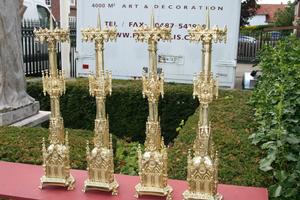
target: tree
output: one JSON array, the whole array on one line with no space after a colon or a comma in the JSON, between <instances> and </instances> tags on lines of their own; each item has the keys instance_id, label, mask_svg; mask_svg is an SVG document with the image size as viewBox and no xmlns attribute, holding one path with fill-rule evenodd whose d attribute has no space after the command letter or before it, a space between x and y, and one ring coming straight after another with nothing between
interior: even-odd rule
<instances>
[{"instance_id":1,"label":"tree","mask_svg":"<svg viewBox=\"0 0 300 200\"><path fill-rule=\"evenodd\" d=\"M294 17L295 13L295 3L291 3L289 0L288 5L285 9L279 10L275 13L275 26L293 26Z\"/></svg>"},{"instance_id":2,"label":"tree","mask_svg":"<svg viewBox=\"0 0 300 200\"><path fill-rule=\"evenodd\" d=\"M244 26L248 24L249 24L248 19L255 15L256 14L256 10L260 7L259 6L256 1L258 0L243 0L241 4L241 13L240 22L240 26Z\"/></svg>"}]
</instances>

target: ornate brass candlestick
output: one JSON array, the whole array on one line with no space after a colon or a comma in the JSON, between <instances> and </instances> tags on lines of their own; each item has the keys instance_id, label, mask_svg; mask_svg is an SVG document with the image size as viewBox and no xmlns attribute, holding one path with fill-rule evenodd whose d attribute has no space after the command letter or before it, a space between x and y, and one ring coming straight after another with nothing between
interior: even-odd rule
<instances>
[{"instance_id":1,"label":"ornate brass candlestick","mask_svg":"<svg viewBox=\"0 0 300 200\"><path fill-rule=\"evenodd\" d=\"M208 117L208 106L213 100L213 98L218 96L218 86L216 80L213 79L213 75L211 69L212 41L217 42L226 41L227 28L223 29L219 29L218 27L210 28L209 16L207 16L207 24L202 26L195 27L188 30L190 39L190 41L198 43L202 42L202 66L203 64L202 72L194 78L194 89L193 96L198 97L200 104L200 114L197 132L197 136L194 142L193 151L193 156L189 150L187 172L188 189L183 194L185 200L221 200L222 196L217 193L218 175L218 154L214 149L211 137L211 129Z\"/></svg>"},{"instance_id":2,"label":"ornate brass candlestick","mask_svg":"<svg viewBox=\"0 0 300 200\"><path fill-rule=\"evenodd\" d=\"M171 29L162 27L154 27L154 16L152 14L150 27L144 26L135 30L134 35L136 41L148 43L149 56L150 62L149 71L148 75L143 74L143 97L148 96L149 112L148 120L146 124L146 131L145 152L142 154L140 147L138 150L138 159L140 180L141 182L135 187L136 191L136 198L140 195L145 195L166 196L168 200L172 200L172 193L173 189L167 184L168 177L167 176L167 153L163 138L161 136L160 122L158 115L158 105L159 97L164 94L163 85L164 87L164 78L163 74L157 74L157 43L161 40L171 40Z\"/></svg>"},{"instance_id":3,"label":"ornate brass candlestick","mask_svg":"<svg viewBox=\"0 0 300 200\"><path fill-rule=\"evenodd\" d=\"M87 161L88 178L84 184L84 192L88 189L94 189L106 191L112 191L112 195L117 195L118 191L117 190L119 186L114 177L114 165L113 158L112 137L109 133L109 122L108 117L106 117L105 105L106 95L111 94L112 90L112 85L111 83L112 79L111 72L104 73L104 42L116 40L117 36L117 31L115 27L101 29L100 14L98 14L98 27L82 30L83 41L95 41L96 61L96 72L95 76L89 76L89 88L90 94L96 98L96 107L97 107L95 123L94 148L90 153L89 144L87 143L86 157Z\"/></svg>"},{"instance_id":4,"label":"ornate brass candlestick","mask_svg":"<svg viewBox=\"0 0 300 200\"><path fill-rule=\"evenodd\" d=\"M44 95L49 94L51 105L51 112L49 129L50 131L49 136L50 144L48 148L46 148L45 140L43 138L43 146L42 150L43 154L43 162L44 176L41 177L41 184L40 189L47 185L54 185L68 187L68 190L72 190L74 187L75 180L70 173L68 135L68 133L64 134L64 129L63 118L61 117L59 99L61 95L65 93L65 80L62 72L57 70L56 46L58 42L65 42L69 40L69 30L65 30L57 28L53 29L52 19L50 21L50 29L45 28L45 29L34 30L36 40L42 43L44 42L48 43L49 58L50 72L44 72L42 78Z\"/></svg>"}]
</instances>

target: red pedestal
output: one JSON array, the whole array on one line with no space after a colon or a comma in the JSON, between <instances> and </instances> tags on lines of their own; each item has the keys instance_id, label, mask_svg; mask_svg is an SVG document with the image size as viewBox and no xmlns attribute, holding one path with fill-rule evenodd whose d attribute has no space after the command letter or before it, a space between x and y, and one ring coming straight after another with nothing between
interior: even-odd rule
<instances>
[{"instance_id":1,"label":"red pedestal","mask_svg":"<svg viewBox=\"0 0 300 200\"><path fill-rule=\"evenodd\" d=\"M116 178L119 183L119 196L112 196L108 193L99 191L89 191L86 193L82 192L83 184L84 180L88 177L86 171L80 170L71 170L71 173L76 180L75 189L72 191L67 191L66 188L54 187L50 187L40 190L38 187L40 183L40 178L43 174L42 167L33 165L5 162L0 162L0 197L16 199L35 199L58 200L101 200L99 199L108 200L134 200L135 186L139 181L139 177L135 176L116 175ZM264 188L245 187L229 185L225 185L219 184L218 189L219 193L223 195L224 200L268 200L268 191ZM183 200L182 193L187 189L187 184L185 181L169 180L169 184L174 188L173 199L176 200ZM147 197L145 196L138 199L144 200L165 199L161 197Z\"/></svg>"}]
</instances>

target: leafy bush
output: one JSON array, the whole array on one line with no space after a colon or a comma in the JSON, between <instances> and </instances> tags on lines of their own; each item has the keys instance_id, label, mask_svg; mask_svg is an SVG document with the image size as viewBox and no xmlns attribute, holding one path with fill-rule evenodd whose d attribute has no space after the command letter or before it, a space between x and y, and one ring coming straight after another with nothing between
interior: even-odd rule
<instances>
[{"instance_id":1,"label":"leafy bush","mask_svg":"<svg viewBox=\"0 0 300 200\"><path fill-rule=\"evenodd\" d=\"M138 175L138 164L137 151L139 144L140 143L134 142L129 143L122 141L124 140L118 140L117 145L118 147L116 151L115 156L118 159L115 159L115 170L123 174L134 175Z\"/></svg>"},{"instance_id":2,"label":"leafy bush","mask_svg":"<svg viewBox=\"0 0 300 200\"><path fill-rule=\"evenodd\" d=\"M255 124L253 121L253 113L251 107L247 103L252 93L248 91L224 90L220 90L220 94L219 99L213 102L210 106L210 118L212 129L212 134L216 147L219 152L220 165L219 166L219 179L220 183L243 185L250 186L268 186L272 181L269 177L269 175L259 170L258 165L261 154L260 149L252 146L248 138L253 131ZM192 148L193 142L196 136L196 130L199 117L198 110L190 117L182 128L179 128L179 134L174 141L174 146L170 148L168 152L169 160L169 177L177 179L186 179L187 167L187 151Z\"/></svg>"},{"instance_id":3,"label":"leafy bush","mask_svg":"<svg viewBox=\"0 0 300 200\"><path fill-rule=\"evenodd\" d=\"M141 81L128 81L114 80L112 96L107 98L107 111L110 121L110 132L119 137L128 140L143 142L145 137L145 130L148 113L148 105L147 100L142 98L142 88ZM192 86L183 84L166 84L165 89L165 97L160 102L159 109L161 120L162 135L164 136L167 143L171 142L177 135L176 129L181 120L186 120L189 116L193 114L199 103L192 98ZM65 125L68 128L93 130L96 108L95 99L89 95L87 79L68 80L66 94L61 97L61 110ZM32 82L28 82L28 93L33 97L40 102L42 110L50 110L49 96L44 96L42 92L42 85L40 81L36 81Z\"/></svg>"},{"instance_id":4,"label":"leafy bush","mask_svg":"<svg viewBox=\"0 0 300 200\"><path fill-rule=\"evenodd\" d=\"M251 137L253 144L258 145L265 152L265 156L260 162L260 169L266 172L272 172L276 183L270 187L271 195L277 199L283 200L288 199L300 199L300 108L300 40L294 37L290 37L285 40L278 43L275 48L266 46L260 56L260 66L262 71L262 75L253 93L251 102L255 109L255 119L258 125L257 130Z\"/></svg>"}]
</instances>

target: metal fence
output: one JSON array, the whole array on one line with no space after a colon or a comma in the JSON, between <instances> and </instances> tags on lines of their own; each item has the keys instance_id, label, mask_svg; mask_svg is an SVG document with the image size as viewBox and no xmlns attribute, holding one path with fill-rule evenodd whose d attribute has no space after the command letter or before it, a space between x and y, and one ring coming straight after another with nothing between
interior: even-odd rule
<instances>
[{"instance_id":1,"label":"metal fence","mask_svg":"<svg viewBox=\"0 0 300 200\"><path fill-rule=\"evenodd\" d=\"M254 63L260 51L264 45L268 45L275 46L278 41L287 36L291 34L291 30L286 30L284 31L269 31L251 32L245 33L241 32L239 36L238 43L238 54L237 56L238 62L247 62Z\"/></svg>"},{"instance_id":2,"label":"metal fence","mask_svg":"<svg viewBox=\"0 0 300 200\"><path fill-rule=\"evenodd\" d=\"M33 32L35 28L42 27L46 27L35 21L23 21L21 26L22 30L22 46L24 65L24 71L26 76L30 76L37 77L41 76L43 70L49 69L48 47L47 44L42 44L35 41ZM76 22L70 22L70 38L71 46L70 57L71 77L76 77L76 55L75 57L76 49ZM60 44L57 47L57 64L59 69L61 69L61 55L60 53L61 49Z\"/></svg>"}]
</instances>

